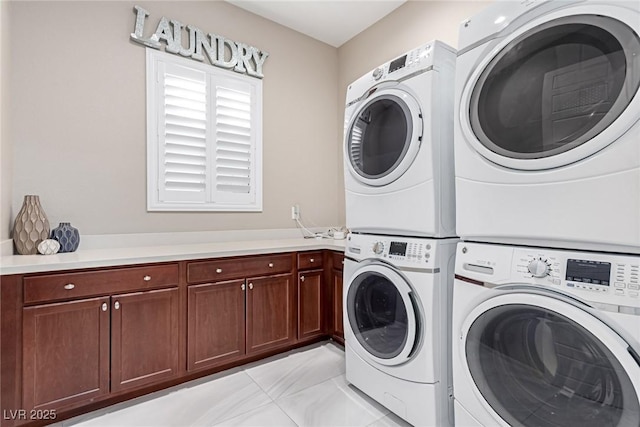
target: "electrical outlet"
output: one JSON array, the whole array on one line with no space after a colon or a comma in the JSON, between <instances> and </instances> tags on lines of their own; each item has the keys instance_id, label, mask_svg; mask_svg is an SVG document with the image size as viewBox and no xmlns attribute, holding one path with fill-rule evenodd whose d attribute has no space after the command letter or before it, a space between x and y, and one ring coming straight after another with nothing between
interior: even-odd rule
<instances>
[{"instance_id":1,"label":"electrical outlet","mask_svg":"<svg viewBox=\"0 0 640 427\"><path fill-rule=\"evenodd\" d=\"M291 219L294 220L299 220L300 218L300 210L299 205L296 204L291 207Z\"/></svg>"}]
</instances>

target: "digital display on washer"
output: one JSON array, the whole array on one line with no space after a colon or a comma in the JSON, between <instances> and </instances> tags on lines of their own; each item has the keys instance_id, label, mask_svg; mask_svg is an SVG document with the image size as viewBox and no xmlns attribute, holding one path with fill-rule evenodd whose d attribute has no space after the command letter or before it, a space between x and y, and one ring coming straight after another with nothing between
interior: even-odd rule
<instances>
[{"instance_id":1,"label":"digital display on washer","mask_svg":"<svg viewBox=\"0 0 640 427\"><path fill-rule=\"evenodd\" d=\"M406 59L407 55L405 55L392 61L389 66L389 73L390 73L404 67L406 62Z\"/></svg>"},{"instance_id":2,"label":"digital display on washer","mask_svg":"<svg viewBox=\"0 0 640 427\"><path fill-rule=\"evenodd\" d=\"M610 277L611 263L585 260L567 259L566 280L570 281L586 283L607 286L610 284Z\"/></svg>"},{"instance_id":3,"label":"digital display on washer","mask_svg":"<svg viewBox=\"0 0 640 427\"><path fill-rule=\"evenodd\" d=\"M405 242L393 242L393 240L390 244L389 255L404 256L406 256L407 243Z\"/></svg>"}]
</instances>

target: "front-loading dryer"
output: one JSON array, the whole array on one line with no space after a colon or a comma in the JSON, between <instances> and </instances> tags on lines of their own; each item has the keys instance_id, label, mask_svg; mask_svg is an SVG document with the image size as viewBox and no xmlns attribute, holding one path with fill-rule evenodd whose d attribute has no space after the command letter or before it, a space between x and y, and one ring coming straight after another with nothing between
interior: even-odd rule
<instances>
[{"instance_id":1,"label":"front-loading dryer","mask_svg":"<svg viewBox=\"0 0 640 427\"><path fill-rule=\"evenodd\" d=\"M432 41L376 68L349 85L346 98L344 151L346 214L346 227L355 232L414 236L455 237L455 213L453 183L453 91L456 50L438 41Z\"/></svg>"},{"instance_id":2,"label":"front-loading dryer","mask_svg":"<svg viewBox=\"0 0 640 427\"><path fill-rule=\"evenodd\" d=\"M603 253L461 242L458 246L453 294L453 370L456 424L462 426L560 427L565 426L596 427L628 427L640 425L640 278L640 256L626 256Z\"/></svg>"},{"instance_id":3,"label":"front-loading dryer","mask_svg":"<svg viewBox=\"0 0 640 427\"><path fill-rule=\"evenodd\" d=\"M349 234L345 251L343 305L347 381L413 425L445 427L453 424L453 404L451 392L450 327L449 321L455 249L458 239L431 239Z\"/></svg>"},{"instance_id":4,"label":"front-loading dryer","mask_svg":"<svg viewBox=\"0 0 640 427\"><path fill-rule=\"evenodd\" d=\"M640 253L640 70L640 2L592 0L498 2L460 25L454 110L457 231L461 238L467 240L521 244L630 253Z\"/></svg>"}]
</instances>

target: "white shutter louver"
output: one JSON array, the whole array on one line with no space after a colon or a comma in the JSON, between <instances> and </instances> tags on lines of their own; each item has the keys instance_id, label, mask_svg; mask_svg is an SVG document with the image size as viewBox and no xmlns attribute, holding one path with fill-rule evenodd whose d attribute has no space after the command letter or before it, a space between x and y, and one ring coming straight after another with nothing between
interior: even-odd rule
<instances>
[{"instance_id":1,"label":"white shutter louver","mask_svg":"<svg viewBox=\"0 0 640 427\"><path fill-rule=\"evenodd\" d=\"M193 202L206 203L207 184L207 90L205 73L170 64L161 67L160 85L162 105L160 112L160 179L160 201Z\"/></svg>"},{"instance_id":2,"label":"white shutter louver","mask_svg":"<svg viewBox=\"0 0 640 427\"><path fill-rule=\"evenodd\" d=\"M262 211L262 80L188 60L147 48L147 205L149 211Z\"/></svg>"},{"instance_id":3,"label":"white shutter louver","mask_svg":"<svg viewBox=\"0 0 640 427\"><path fill-rule=\"evenodd\" d=\"M255 133L251 116L253 91L250 85L227 79L217 81L215 92L215 137L216 141L215 156L215 171L216 183L214 201L221 203L250 203L254 198L254 181L253 170Z\"/></svg>"}]
</instances>

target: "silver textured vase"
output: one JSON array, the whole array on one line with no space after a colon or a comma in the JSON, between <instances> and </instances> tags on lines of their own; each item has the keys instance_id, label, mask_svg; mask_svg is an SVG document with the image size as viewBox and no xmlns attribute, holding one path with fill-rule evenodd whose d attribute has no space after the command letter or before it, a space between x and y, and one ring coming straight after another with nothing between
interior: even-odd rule
<instances>
[{"instance_id":1,"label":"silver textured vase","mask_svg":"<svg viewBox=\"0 0 640 427\"><path fill-rule=\"evenodd\" d=\"M26 195L21 209L16 217L13 229L13 240L17 253L23 255L30 255L38 253L38 244L44 240L49 238L50 228L49 222L43 209L40 204L39 196L35 195Z\"/></svg>"}]
</instances>

